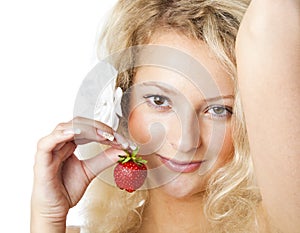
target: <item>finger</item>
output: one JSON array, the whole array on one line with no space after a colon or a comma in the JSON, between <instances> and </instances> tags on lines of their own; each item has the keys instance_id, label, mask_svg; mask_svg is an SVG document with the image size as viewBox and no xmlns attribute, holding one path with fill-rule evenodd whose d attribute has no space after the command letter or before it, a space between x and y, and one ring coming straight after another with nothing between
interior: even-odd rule
<instances>
[{"instance_id":1,"label":"finger","mask_svg":"<svg viewBox=\"0 0 300 233\"><path fill-rule=\"evenodd\" d=\"M104 136L98 133L96 128L92 126L88 125L82 125L80 126L81 132L81 134L75 136L74 139L75 143L78 145L86 144L91 142L95 142L105 144L109 144L112 146L117 143L113 143L114 139L113 135L111 135L107 133L104 134ZM109 137L109 141L108 139Z\"/></svg>"},{"instance_id":2,"label":"finger","mask_svg":"<svg viewBox=\"0 0 300 233\"><path fill-rule=\"evenodd\" d=\"M118 149L128 149L131 145L131 148L134 144L115 132L112 128L101 122L86 118L81 117L77 117L73 119L73 127L76 128L80 128L82 132L81 134L75 137L75 141L77 145L85 144L92 141L98 142L102 144L109 145Z\"/></svg>"},{"instance_id":3,"label":"finger","mask_svg":"<svg viewBox=\"0 0 300 233\"><path fill-rule=\"evenodd\" d=\"M59 148L60 148L67 142L73 141L76 130L72 130L68 129L69 130L56 130L54 131L50 134L40 139L37 145L37 151L35 157L35 167L43 166L47 166L51 164L53 161L53 152Z\"/></svg>"},{"instance_id":4,"label":"finger","mask_svg":"<svg viewBox=\"0 0 300 233\"><path fill-rule=\"evenodd\" d=\"M102 141L107 140L113 141L114 137L113 135L115 131L109 126L99 121L98 121L91 119L80 117L75 117L72 122L73 126L73 127L78 128L78 127L87 126L94 129L96 131L88 131L94 133L94 135L96 135L98 140Z\"/></svg>"},{"instance_id":5,"label":"finger","mask_svg":"<svg viewBox=\"0 0 300 233\"><path fill-rule=\"evenodd\" d=\"M83 124L87 125L92 126L95 128L112 135L115 131L109 126L103 123L102 122L87 118L81 117L75 117L72 122L74 127L76 127L78 123L79 125Z\"/></svg>"},{"instance_id":6,"label":"finger","mask_svg":"<svg viewBox=\"0 0 300 233\"><path fill-rule=\"evenodd\" d=\"M51 150L57 149L56 147L60 148L62 144L66 142L71 141L74 139L74 135L79 132L77 130L73 130L69 129L71 130L56 130L54 131L50 134L42 138L38 143L37 147L38 151L48 153L53 151Z\"/></svg>"},{"instance_id":7,"label":"finger","mask_svg":"<svg viewBox=\"0 0 300 233\"><path fill-rule=\"evenodd\" d=\"M74 142L68 142L63 144L65 145L59 150L55 152L53 156L55 157L53 158L60 161L58 162L62 162L64 161L73 154L77 146L76 145Z\"/></svg>"},{"instance_id":8,"label":"finger","mask_svg":"<svg viewBox=\"0 0 300 233\"><path fill-rule=\"evenodd\" d=\"M81 132L81 130L80 129L68 128L62 131L64 135L65 134L73 134L75 137L75 135L79 135ZM54 153L55 151L59 151L66 143L67 142L62 142L58 144L57 144L55 148L53 149Z\"/></svg>"},{"instance_id":9,"label":"finger","mask_svg":"<svg viewBox=\"0 0 300 233\"><path fill-rule=\"evenodd\" d=\"M83 161L84 168L87 175L90 181L101 172L114 164L119 160L119 155L126 155L126 152L114 148L110 148L90 159Z\"/></svg>"},{"instance_id":10,"label":"finger","mask_svg":"<svg viewBox=\"0 0 300 233\"><path fill-rule=\"evenodd\" d=\"M57 145L54 149L53 151L55 152L60 150L66 143L67 142L63 142L58 144Z\"/></svg>"},{"instance_id":11,"label":"finger","mask_svg":"<svg viewBox=\"0 0 300 233\"><path fill-rule=\"evenodd\" d=\"M58 124L54 130L53 133L55 133L55 131L61 131L63 130L68 131L68 130L72 131L72 129L76 129L81 132L80 133L76 133L74 139L77 145L85 144L91 142L98 142L102 143L102 141L109 141L109 140L113 141L114 137L113 134L113 130L108 126L100 122L90 119L81 117L77 117L72 120L68 122ZM57 146L56 150L58 150L65 144L62 144ZM98 128L94 127L97 125Z\"/></svg>"},{"instance_id":12,"label":"finger","mask_svg":"<svg viewBox=\"0 0 300 233\"><path fill-rule=\"evenodd\" d=\"M83 124L91 126L95 128L96 130L95 134L100 136L100 142L103 144L119 147L123 149L127 149L131 148L132 150L136 150L136 145L131 141L130 140L125 138L121 135L119 134L110 127L102 122L86 118L80 117L75 117L73 121L73 126L76 127L81 127L77 124ZM93 131L88 131L91 132Z\"/></svg>"},{"instance_id":13,"label":"finger","mask_svg":"<svg viewBox=\"0 0 300 233\"><path fill-rule=\"evenodd\" d=\"M82 131L79 135L75 135L75 144L80 145L85 144L91 142L98 142L102 144L109 145L113 147L118 149L131 150L135 150L137 146L130 140L115 132L112 128L105 124L101 122L91 119L80 117L75 117L72 121L65 123L59 124L58 129L68 128L72 127L74 128L78 128Z\"/></svg>"},{"instance_id":14,"label":"finger","mask_svg":"<svg viewBox=\"0 0 300 233\"><path fill-rule=\"evenodd\" d=\"M115 132L111 127L99 121L92 119L81 117L75 117L75 118L68 122L58 124L55 130L61 130L69 128L77 128L82 129L86 127L90 128L94 128L99 131L99 136L102 136L102 140L109 139L109 137L113 137Z\"/></svg>"}]
</instances>

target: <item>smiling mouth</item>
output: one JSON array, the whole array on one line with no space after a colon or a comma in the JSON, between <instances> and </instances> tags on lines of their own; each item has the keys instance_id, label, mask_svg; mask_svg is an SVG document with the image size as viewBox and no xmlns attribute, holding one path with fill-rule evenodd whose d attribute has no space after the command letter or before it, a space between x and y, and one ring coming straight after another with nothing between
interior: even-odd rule
<instances>
[{"instance_id":1,"label":"smiling mouth","mask_svg":"<svg viewBox=\"0 0 300 233\"><path fill-rule=\"evenodd\" d=\"M198 161L194 162L192 161L186 162L174 160L169 159L162 156L158 155L159 158L166 167L175 172L186 173L190 173L194 172L199 169L202 163L206 161L202 160L204 161Z\"/></svg>"}]
</instances>

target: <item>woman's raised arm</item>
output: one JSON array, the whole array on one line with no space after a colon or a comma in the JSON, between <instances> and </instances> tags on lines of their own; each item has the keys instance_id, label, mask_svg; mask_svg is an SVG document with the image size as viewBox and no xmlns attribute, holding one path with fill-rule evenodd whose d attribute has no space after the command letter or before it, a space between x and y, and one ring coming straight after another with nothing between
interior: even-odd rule
<instances>
[{"instance_id":1,"label":"woman's raised arm","mask_svg":"<svg viewBox=\"0 0 300 233\"><path fill-rule=\"evenodd\" d=\"M300 106L300 0L253 0L242 22L237 40L237 62L239 85L249 138L250 148L255 167L255 172L262 195L264 207L273 226L281 232L288 233L299 232L300 224Z\"/></svg>"}]
</instances>

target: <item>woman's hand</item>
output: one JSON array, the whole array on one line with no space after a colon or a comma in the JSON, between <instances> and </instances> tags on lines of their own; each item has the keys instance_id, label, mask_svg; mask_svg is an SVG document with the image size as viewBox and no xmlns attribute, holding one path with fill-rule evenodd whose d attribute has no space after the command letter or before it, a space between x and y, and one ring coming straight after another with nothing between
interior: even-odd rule
<instances>
[{"instance_id":1,"label":"woman's hand","mask_svg":"<svg viewBox=\"0 0 300 233\"><path fill-rule=\"evenodd\" d=\"M65 232L65 226L66 216L70 208L76 205L83 195L87 187L96 175L108 167L114 164L118 159L118 155L126 154L122 149L133 145L119 135L114 133L112 129L106 125L96 121L84 118L77 118L67 123L62 123L57 126L52 133L40 140L37 147L34 169L34 181L31 204L32 204L31 219L31 232L45 232ZM73 154L78 144L84 144L90 142L96 142L111 145L111 148L92 158L84 161L80 160Z\"/></svg>"}]
</instances>

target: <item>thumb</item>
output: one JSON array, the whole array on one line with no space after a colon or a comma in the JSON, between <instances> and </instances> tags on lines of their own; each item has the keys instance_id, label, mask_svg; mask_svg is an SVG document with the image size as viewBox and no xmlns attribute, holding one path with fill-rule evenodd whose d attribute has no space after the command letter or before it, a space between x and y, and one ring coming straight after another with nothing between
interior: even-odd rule
<instances>
[{"instance_id":1,"label":"thumb","mask_svg":"<svg viewBox=\"0 0 300 233\"><path fill-rule=\"evenodd\" d=\"M90 181L93 179L100 173L107 168L111 166L116 163L119 159L118 155L126 155L125 151L113 148L110 148L93 157L84 161L83 162L88 171L87 175Z\"/></svg>"}]
</instances>

